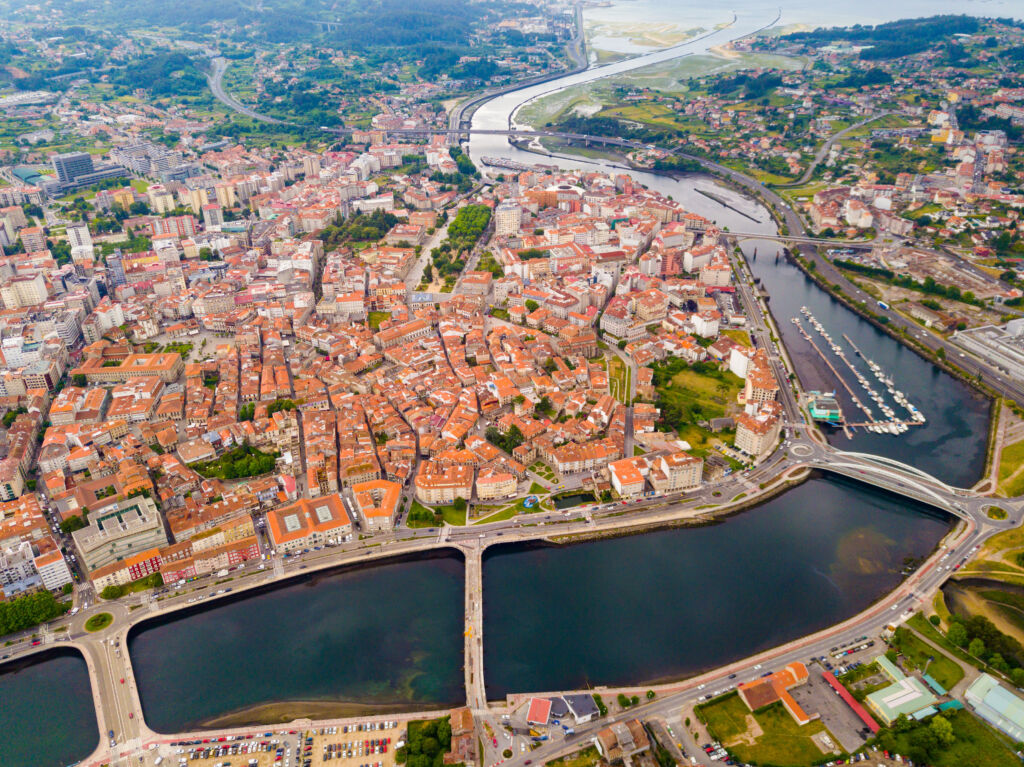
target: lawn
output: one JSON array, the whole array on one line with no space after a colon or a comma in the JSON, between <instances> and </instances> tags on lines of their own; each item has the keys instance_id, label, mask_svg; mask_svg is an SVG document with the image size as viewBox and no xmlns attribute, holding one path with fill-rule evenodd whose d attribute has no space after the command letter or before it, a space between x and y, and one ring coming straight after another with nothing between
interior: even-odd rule
<instances>
[{"instance_id":1,"label":"lawn","mask_svg":"<svg viewBox=\"0 0 1024 767\"><path fill-rule=\"evenodd\" d=\"M518 512L516 505L511 505L505 508L473 522L476 525L508 520L515 516Z\"/></svg>"},{"instance_id":2,"label":"lawn","mask_svg":"<svg viewBox=\"0 0 1024 767\"><path fill-rule=\"evenodd\" d=\"M747 331L738 329L724 329L721 334L732 339L745 347L752 347L750 335Z\"/></svg>"},{"instance_id":3,"label":"lawn","mask_svg":"<svg viewBox=\"0 0 1024 767\"><path fill-rule=\"evenodd\" d=\"M608 371L609 393L620 402L626 403L629 397L631 381L631 370L627 364L617 357L614 357L609 360Z\"/></svg>"},{"instance_id":4,"label":"lawn","mask_svg":"<svg viewBox=\"0 0 1024 767\"><path fill-rule=\"evenodd\" d=\"M390 319L391 315L389 312L375 311L370 311L368 314L368 323L370 328L377 330L382 323Z\"/></svg>"},{"instance_id":5,"label":"lawn","mask_svg":"<svg viewBox=\"0 0 1024 767\"><path fill-rule=\"evenodd\" d=\"M899 627L893 638L893 642L902 654L907 665L923 671L927 664L928 673L948 691L964 677L963 669L955 662L945 655L938 652L904 627ZM933 662L928 662L930 658L934 658Z\"/></svg>"},{"instance_id":6,"label":"lawn","mask_svg":"<svg viewBox=\"0 0 1024 767\"><path fill-rule=\"evenodd\" d=\"M433 507L426 507L414 499L406 523L409 528L421 528L438 526L435 517L436 513L440 513L444 524L455 526L465 526L467 513L465 509L460 512L452 505Z\"/></svg>"},{"instance_id":7,"label":"lawn","mask_svg":"<svg viewBox=\"0 0 1024 767\"><path fill-rule=\"evenodd\" d=\"M113 617L111 613L103 612L92 616L85 622L85 629L90 632L96 632L106 628L113 622Z\"/></svg>"},{"instance_id":8,"label":"lawn","mask_svg":"<svg viewBox=\"0 0 1024 767\"><path fill-rule=\"evenodd\" d=\"M546 767L592 767L602 760L595 746L588 746L588 747L574 754L547 762Z\"/></svg>"},{"instance_id":9,"label":"lawn","mask_svg":"<svg viewBox=\"0 0 1024 767\"><path fill-rule=\"evenodd\" d=\"M966 710L958 710L941 714L952 724L955 740L951 746L941 750L937 749L929 755L928 763L935 767L1020 767L1021 762L1012 752L1009 741ZM895 748L897 753L906 754L912 750L910 735L906 733L891 733L885 730L884 747L891 751Z\"/></svg>"},{"instance_id":10,"label":"lawn","mask_svg":"<svg viewBox=\"0 0 1024 767\"><path fill-rule=\"evenodd\" d=\"M552 482L556 482L556 477L552 469L548 465L541 461L537 461L529 467L530 471L531 471L545 479Z\"/></svg>"},{"instance_id":11,"label":"lawn","mask_svg":"<svg viewBox=\"0 0 1024 767\"><path fill-rule=\"evenodd\" d=\"M820 721L815 721L803 726L798 726L779 702L760 710L754 717L764 733L751 746L742 741L726 748L743 762L776 765L780 767L803 767L822 763L828 756L819 749L810 737L826 729ZM732 693L699 709L708 726L709 733L724 745L748 730L746 718L752 715L736 693Z\"/></svg>"},{"instance_id":12,"label":"lawn","mask_svg":"<svg viewBox=\"0 0 1024 767\"><path fill-rule=\"evenodd\" d=\"M998 477L999 481L999 489L1002 494L1008 497L1014 497L1024 494L1024 471L1020 471L1024 465L1024 440L1004 447L1001 453Z\"/></svg>"},{"instance_id":13,"label":"lawn","mask_svg":"<svg viewBox=\"0 0 1024 767\"><path fill-rule=\"evenodd\" d=\"M529 491L530 494L539 495L545 494L548 490L536 482L532 482Z\"/></svg>"}]
</instances>

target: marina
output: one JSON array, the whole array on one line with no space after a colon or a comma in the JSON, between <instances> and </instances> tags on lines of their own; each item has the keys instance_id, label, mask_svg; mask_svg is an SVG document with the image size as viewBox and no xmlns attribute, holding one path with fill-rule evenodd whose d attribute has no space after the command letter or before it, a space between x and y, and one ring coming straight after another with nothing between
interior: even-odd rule
<instances>
[{"instance_id":1,"label":"marina","mask_svg":"<svg viewBox=\"0 0 1024 767\"><path fill-rule=\"evenodd\" d=\"M884 417L879 419L870 406L858 396L854 389L803 326L800 317L793 317L792 321L801 335L819 355L848 394L854 406L865 415L866 421L852 423L832 416L830 407L827 417L815 416L813 407L816 401L812 401L812 417L819 421L840 425L849 438L852 430L860 428L873 433L897 435L907 432L911 426L924 424L927 418L911 403L903 392L897 389L891 376L879 365L867 357L845 332L842 337L857 357L861 358L877 381L895 403L906 411L907 417L899 418L895 410L872 384L868 377L861 373L848 357L843 347L834 340L822 324L813 315L805 305L799 310L805 319L821 337L836 357L844 364L863 391L864 395Z\"/></svg>"}]
</instances>

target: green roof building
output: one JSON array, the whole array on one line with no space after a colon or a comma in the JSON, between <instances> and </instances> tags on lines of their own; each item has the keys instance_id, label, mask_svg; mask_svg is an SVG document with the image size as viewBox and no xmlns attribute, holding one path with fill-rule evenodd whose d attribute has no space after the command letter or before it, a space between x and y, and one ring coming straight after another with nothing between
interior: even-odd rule
<instances>
[{"instance_id":1,"label":"green roof building","mask_svg":"<svg viewBox=\"0 0 1024 767\"><path fill-rule=\"evenodd\" d=\"M1001 685L990 675L983 673L972 683L965 693L965 698L981 718L1010 737L1017 742L1024 741L1024 701Z\"/></svg>"},{"instance_id":2,"label":"green roof building","mask_svg":"<svg viewBox=\"0 0 1024 767\"><path fill-rule=\"evenodd\" d=\"M884 656L877 657L876 662L889 678L893 680L893 684L867 695L866 702L868 706L887 726L901 715L913 716L917 712L934 705L938 701L922 682L915 678L907 676Z\"/></svg>"}]
</instances>

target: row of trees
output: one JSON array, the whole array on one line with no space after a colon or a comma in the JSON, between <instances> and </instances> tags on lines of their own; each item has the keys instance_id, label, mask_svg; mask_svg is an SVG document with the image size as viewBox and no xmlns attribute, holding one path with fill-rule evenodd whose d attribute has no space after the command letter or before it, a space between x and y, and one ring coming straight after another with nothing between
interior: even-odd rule
<instances>
[{"instance_id":1,"label":"row of trees","mask_svg":"<svg viewBox=\"0 0 1024 767\"><path fill-rule=\"evenodd\" d=\"M898 275L892 270L881 267L874 267L843 259L837 259L834 263L841 268L859 273L873 278L877 278L897 286L974 305L982 305L981 301L970 291L961 291L959 287L952 285L947 286L936 282L930 275L923 282L919 282L909 275L903 274Z\"/></svg>"},{"instance_id":2,"label":"row of trees","mask_svg":"<svg viewBox=\"0 0 1024 767\"><path fill-rule=\"evenodd\" d=\"M51 592L45 590L21 596L5 602L0 602L0 636L24 630L53 619L65 613L70 608L70 603L58 602Z\"/></svg>"},{"instance_id":3,"label":"row of trees","mask_svg":"<svg viewBox=\"0 0 1024 767\"><path fill-rule=\"evenodd\" d=\"M467 205L461 209L448 227L447 236L455 253L471 249L486 228L490 220L491 210L487 205Z\"/></svg>"}]
</instances>

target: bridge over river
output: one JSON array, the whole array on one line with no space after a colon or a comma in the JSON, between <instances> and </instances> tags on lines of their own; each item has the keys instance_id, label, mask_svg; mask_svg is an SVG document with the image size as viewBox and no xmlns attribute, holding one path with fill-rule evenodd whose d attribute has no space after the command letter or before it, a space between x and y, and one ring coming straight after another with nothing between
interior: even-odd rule
<instances>
[{"instance_id":1,"label":"bridge over river","mask_svg":"<svg viewBox=\"0 0 1024 767\"><path fill-rule=\"evenodd\" d=\"M242 592L343 565L451 548L461 551L466 560L464 654L467 704L476 711L488 711L483 660L483 616L482 557L487 548L500 544L622 533L643 528L709 520L716 514L759 501L757 496L774 492L779 481L797 479L812 470L842 475L942 510L959 519L959 541L946 549L946 555L969 556L975 546L997 532L1019 525L1024 515L1024 497L997 499L950 485L922 471L892 459L838 450L821 442L801 424L790 425L797 432L788 446L779 449L756 469L682 493L612 505L579 507L559 512L466 527L442 527L440 531L401 529L345 545L275 562L264 571L239 572L230 595L209 594L205 601L215 610L217 599L236 598ZM171 740L146 726L126 641L131 627L154 617L196 607L187 593L173 592L158 603L149 595L135 596L136 605L123 601L107 603L45 627L43 645L25 648L18 656L41 652L56 646L72 646L83 652L89 669L100 729L116 733L113 748L104 736L98 750L82 764L93 765L137 755L156 742ZM921 581L916 590L936 589L944 578L927 562L908 582ZM84 630L85 620L98 610L114 613L115 621L109 628L92 634ZM877 606L843 624L853 633L862 632L879 617ZM994 504L1007 511L1004 519L992 519L987 513ZM733 498L733 502L715 502L720 497ZM55 639L66 632L69 642Z\"/></svg>"}]
</instances>

